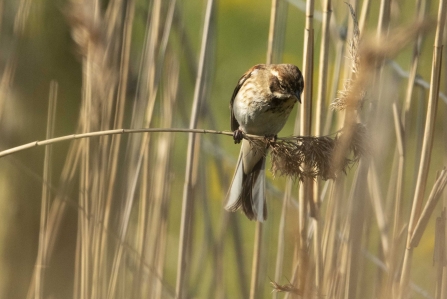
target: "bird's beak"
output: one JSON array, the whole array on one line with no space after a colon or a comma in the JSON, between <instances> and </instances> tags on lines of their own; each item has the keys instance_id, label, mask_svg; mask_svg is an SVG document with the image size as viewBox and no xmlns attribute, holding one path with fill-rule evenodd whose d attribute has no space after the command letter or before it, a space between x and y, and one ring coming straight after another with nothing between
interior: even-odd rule
<instances>
[{"instance_id":1,"label":"bird's beak","mask_svg":"<svg viewBox=\"0 0 447 299\"><path fill-rule=\"evenodd\" d=\"M295 94L297 100L301 105L301 92L299 91L298 90Z\"/></svg>"}]
</instances>

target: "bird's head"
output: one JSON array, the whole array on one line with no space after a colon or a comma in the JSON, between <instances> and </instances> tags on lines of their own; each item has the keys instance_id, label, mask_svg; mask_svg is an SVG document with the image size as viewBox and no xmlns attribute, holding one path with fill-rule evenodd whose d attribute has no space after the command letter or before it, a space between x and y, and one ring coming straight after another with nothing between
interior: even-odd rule
<instances>
[{"instance_id":1,"label":"bird's head","mask_svg":"<svg viewBox=\"0 0 447 299\"><path fill-rule=\"evenodd\" d=\"M286 98L295 97L297 101L301 103L301 95L303 91L304 87L304 82L302 74L298 67L294 65L290 64L279 64L275 65L271 65L271 72L272 76L270 84L270 90L276 97L281 98Z\"/></svg>"}]
</instances>

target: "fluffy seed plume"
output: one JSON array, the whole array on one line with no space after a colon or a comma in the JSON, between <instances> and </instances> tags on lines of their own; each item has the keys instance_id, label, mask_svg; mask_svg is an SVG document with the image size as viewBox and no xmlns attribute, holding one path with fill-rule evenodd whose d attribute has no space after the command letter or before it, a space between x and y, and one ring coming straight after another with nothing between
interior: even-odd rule
<instances>
[{"instance_id":1,"label":"fluffy seed plume","mask_svg":"<svg viewBox=\"0 0 447 299\"><path fill-rule=\"evenodd\" d=\"M346 157L337 170L333 163L333 156L337 149L340 143L340 138L344 131L338 132L334 138L327 136L316 137L310 136L295 136L280 138L275 141L264 138L247 138L255 152L269 146L272 163L271 171L274 175L287 176L301 181L306 177L314 179L319 177L325 180L335 178L340 171L344 172L368 152L366 143L367 137L366 128L360 123L355 126L352 141L350 147L351 157Z\"/></svg>"},{"instance_id":2,"label":"fluffy seed plume","mask_svg":"<svg viewBox=\"0 0 447 299\"><path fill-rule=\"evenodd\" d=\"M348 2L347 4L350 10L351 16L353 20L353 33L352 37L349 42L349 54L348 58L350 59L352 64L351 66L352 78L347 79L344 83L343 90L338 91L338 96L330 105L333 110L338 110L338 111L346 109L346 100L349 95L352 91L352 86L354 83L359 72L360 62L359 48L360 42L360 33L359 26L355 12L352 6ZM366 94L363 89L358 96L359 100L358 102L360 106L364 101Z\"/></svg>"}]
</instances>

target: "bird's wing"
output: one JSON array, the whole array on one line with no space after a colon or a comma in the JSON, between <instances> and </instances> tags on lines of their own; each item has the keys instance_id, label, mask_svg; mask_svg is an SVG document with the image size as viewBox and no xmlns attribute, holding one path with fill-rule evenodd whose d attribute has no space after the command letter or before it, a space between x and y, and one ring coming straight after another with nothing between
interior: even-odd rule
<instances>
[{"instance_id":1,"label":"bird's wing","mask_svg":"<svg viewBox=\"0 0 447 299\"><path fill-rule=\"evenodd\" d=\"M238 129L239 128L239 124L234 115L233 106L234 101L240 89L245 82L251 75L254 70L260 69L265 67L265 65L263 64L258 64L249 69L239 80L237 85L234 90L232 97L230 101L231 121L231 130L234 131Z\"/></svg>"}]
</instances>

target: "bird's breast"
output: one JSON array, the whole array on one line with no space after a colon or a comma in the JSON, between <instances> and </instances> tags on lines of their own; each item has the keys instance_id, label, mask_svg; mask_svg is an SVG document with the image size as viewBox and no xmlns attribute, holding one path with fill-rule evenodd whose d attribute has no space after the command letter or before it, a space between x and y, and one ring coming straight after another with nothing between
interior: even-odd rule
<instances>
[{"instance_id":1,"label":"bird's breast","mask_svg":"<svg viewBox=\"0 0 447 299\"><path fill-rule=\"evenodd\" d=\"M264 94L254 87L249 87L244 92L237 95L233 104L233 111L236 119L240 125L240 129L249 134L262 135L276 135L283 128L292 109L296 101L294 98L280 99L272 97L271 94L265 93Z\"/></svg>"}]
</instances>

